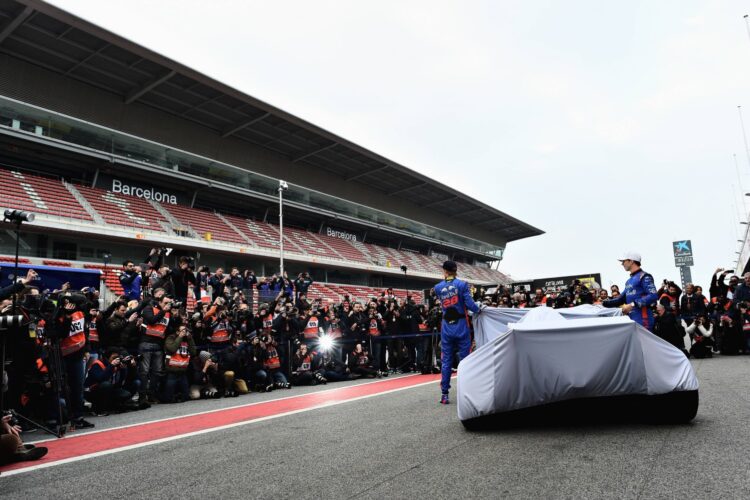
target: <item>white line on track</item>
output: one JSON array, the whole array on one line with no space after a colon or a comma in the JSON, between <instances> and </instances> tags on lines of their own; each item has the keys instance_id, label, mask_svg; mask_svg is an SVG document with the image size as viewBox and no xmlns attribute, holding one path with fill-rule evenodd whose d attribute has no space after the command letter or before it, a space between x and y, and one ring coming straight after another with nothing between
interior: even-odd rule
<instances>
[{"instance_id":1,"label":"white line on track","mask_svg":"<svg viewBox=\"0 0 750 500\"><path fill-rule=\"evenodd\" d=\"M76 431L73 435L67 434L56 440L76 438L81 436L146 425L189 417L219 412L240 408L248 407L257 405L313 395L322 394L330 392L343 390L354 387L359 387L376 383L387 382L389 381L380 379L357 384L353 384L341 387L335 387L322 390L259 401L212 409L166 417L152 420L93 430L81 432ZM32 441L23 441L27 444L35 444L43 442L49 442L50 438L45 438ZM395 377L388 380L397 380L403 378L418 376L418 373L401 377Z\"/></svg>"},{"instance_id":2,"label":"white line on track","mask_svg":"<svg viewBox=\"0 0 750 500\"><path fill-rule=\"evenodd\" d=\"M0 475L0 479L19 474L79 461L144 447L176 440L256 423L291 415L352 402L436 383L435 379L430 381L367 395L359 396L350 399L329 402L306 408L234 423L154 440L112 449L30 466L5 472ZM150 422L122 426L109 429L104 429L88 433L87 434L125 428L190 416L204 414L229 409L255 405L271 401L277 401L305 395L297 395L266 401L202 412L155 420ZM334 390L339 390L344 388L337 388L324 391L309 393L310 394L317 394ZM357 386L380 382L374 381L363 384L357 384Z\"/></svg>"}]
</instances>

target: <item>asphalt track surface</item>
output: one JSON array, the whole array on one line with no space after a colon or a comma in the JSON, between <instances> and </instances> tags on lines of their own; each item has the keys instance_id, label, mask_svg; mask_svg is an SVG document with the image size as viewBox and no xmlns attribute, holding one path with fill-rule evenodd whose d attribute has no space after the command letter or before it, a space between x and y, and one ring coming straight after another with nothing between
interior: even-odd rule
<instances>
[{"instance_id":1,"label":"asphalt track surface","mask_svg":"<svg viewBox=\"0 0 750 500\"><path fill-rule=\"evenodd\" d=\"M656 426L601 423L597 425L526 427L479 433L466 432L456 417L456 407L437 405L438 383L417 374L404 382L425 384L350 401L64 464L9 475L7 469L0 477L0 497L17 499L64 498L410 498L749 498L750 486L750 357L721 357L693 362L701 384L699 416L689 425ZM162 419L167 417L311 393L324 399L345 386L364 384L356 382L179 405L159 405L147 411L92 419L103 437L103 429ZM126 429L138 434L144 427L134 426Z\"/></svg>"}]
</instances>

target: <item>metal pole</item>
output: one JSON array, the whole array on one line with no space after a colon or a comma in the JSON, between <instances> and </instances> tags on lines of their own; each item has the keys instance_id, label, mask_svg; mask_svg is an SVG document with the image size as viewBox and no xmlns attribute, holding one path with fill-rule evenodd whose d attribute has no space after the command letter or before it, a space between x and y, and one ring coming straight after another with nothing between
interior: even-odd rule
<instances>
[{"instance_id":1,"label":"metal pole","mask_svg":"<svg viewBox=\"0 0 750 500\"><path fill-rule=\"evenodd\" d=\"M279 235L280 257L280 275L283 279L284 271L284 253L283 230L283 189L281 186L278 188L279 196Z\"/></svg>"},{"instance_id":2,"label":"metal pole","mask_svg":"<svg viewBox=\"0 0 750 500\"><path fill-rule=\"evenodd\" d=\"M748 147L748 143L744 123L742 111L742 107L738 105L737 108L741 126L741 130L744 144L745 148L746 158L748 162L748 166L750 167L750 148Z\"/></svg>"}]
</instances>

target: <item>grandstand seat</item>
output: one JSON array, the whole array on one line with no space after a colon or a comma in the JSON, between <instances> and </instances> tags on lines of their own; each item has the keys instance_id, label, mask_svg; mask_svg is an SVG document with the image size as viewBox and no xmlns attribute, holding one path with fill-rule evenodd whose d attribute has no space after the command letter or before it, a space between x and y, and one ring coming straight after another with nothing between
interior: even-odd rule
<instances>
[{"instance_id":1,"label":"grandstand seat","mask_svg":"<svg viewBox=\"0 0 750 500\"><path fill-rule=\"evenodd\" d=\"M266 223L238 217L234 216L225 216L258 246L263 248L272 249L279 249L279 235L277 231L274 231L271 225Z\"/></svg>"},{"instance_id":2,"label":"grandstand seat","mask_svg":"<svg viewBox=\"0 0 750 500\"><path fill-rule=\"evenodd\" d=\"M43 265L57 267L72 267L72 266L71 262L66 261L44 260L42 262Z\"/></svg>"},{"instance_id":3,"label":"grandstand seat","mask_svg":"<svg viewBox=\"0 0 750 500\"><path fill-rule=\"evenodd\" d=\"M28 174L0 168L0 184L2 188L0 192L0 207L11 207L28 211L68 218L91 221L91 217L60 180Z\"/></svg>"},{"instance_id":4,"label":"grandstand seat","mask_svg":"<svg viewBox=\"0 0 750 500\"><path fill-rule=\"evenodd\" d=\"M119 281L119 277L121 273L120 269L114 267L97 264L85 264L82 266L86 269L98 269L103 271L103 279L104 283L111 291L117 295L123 295L124 291Z\"/></svg>"},{"instance_id":5,"label":"grandstand seat","mask_svg":"<svg viewBox=\"0 0 750 500\"><path fill-rule=\"evenodd\" d=\"M371 264L371 259L353 244L350 241L325 235L326 234L314 234L322 242L331 248L344 259L354 262L366 264Z\"/></svg>"},{"instance_id":6,"label":"grandstand seat","mask_svg":"<svg viewBox=\"0 0 750 500\"><path fill-rule=\"evenodd\" d=\"M101 216L107 224L160 232L166 232L164 228L171 226L157 210L146 200L135 197L117 195L107 190L80 185L74 186Z\"/></svg>"},{"instance_id":7,"label":"grandstand seat","mask_svg":"<svg viewBox=\"0 0 750 500\"><path fill-rule=\"evenodd\" d=\"M312 233L292 227L284 227L285 240L291 240L295 246L307 254L320 256L330 258L336 258L341 259L342 257L329 247L322 242ZM277 231L279 230L275 227Z\"/></svg>"},{"instance_id":8,"label":"grandstand seat","mask_svg":"<svg viewBox=\"0 0 750 500\"><path fill-rule=\"evenodd\" d=\"M162 208L168 212L181 223L186 226L192 228L199 238L205 239L205 233L211 233L211 240L223 241L243 245L248 245L248 242L232 228L225 223L221 218L214 213L206 210L192 208L182 205L161 204Z\"/></svg>"},{"instance_id":9,"label":"grandstand seat","mask_svg":"<svg viewBox=\"0 0 750 500\"><path fill-rule=\"evenodd\" d=\"M15 263L15 257L13 256L0 256L0 262L6 262ZM19 264L29 264L31 263L30 259L26 258L19 257L19 261L18 259Z\"/></svg>"}]
</instances>

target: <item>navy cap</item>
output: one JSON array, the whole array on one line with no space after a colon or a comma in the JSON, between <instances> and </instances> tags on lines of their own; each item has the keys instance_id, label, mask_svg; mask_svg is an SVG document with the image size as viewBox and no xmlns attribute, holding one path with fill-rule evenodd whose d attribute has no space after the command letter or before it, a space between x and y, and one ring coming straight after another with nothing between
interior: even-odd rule
<instances>
[{"instance_id":1,"label":"navy cap","mask_svg":"<svg viewBox=\"0 0 750 500\"><path fill-rule=\"evenodd\" d=\"M448 260L443 263L442 268L447 271L455 273L457 270L457 264L453 261Z\"/></svg>"}]
</instances>

